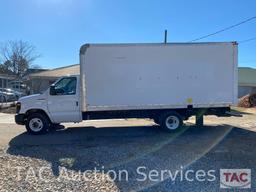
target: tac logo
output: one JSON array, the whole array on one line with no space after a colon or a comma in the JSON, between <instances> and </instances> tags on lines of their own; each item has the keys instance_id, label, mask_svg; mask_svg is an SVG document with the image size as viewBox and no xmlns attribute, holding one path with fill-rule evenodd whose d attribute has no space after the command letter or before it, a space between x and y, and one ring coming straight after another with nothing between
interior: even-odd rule
<instances>
[{"instance_id":1,"label":"tac logo","mask_svg":"<svg viewBox=\"0 0 256 192\"><path fill-rule=\"evenodd\" d=\"M251 169L220 169L220 188L248 188L246 189L251 188Z\"/></svg>"}]
</instances>

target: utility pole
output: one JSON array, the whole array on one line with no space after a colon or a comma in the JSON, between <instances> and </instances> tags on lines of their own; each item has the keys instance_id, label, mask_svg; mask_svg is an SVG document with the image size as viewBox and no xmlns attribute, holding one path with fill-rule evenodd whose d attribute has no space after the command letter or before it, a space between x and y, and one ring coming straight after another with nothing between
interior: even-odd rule
<instances>
[{"instance_id":1,"label":"utility pole","mask_svg":"<svg viewBox=\"0 0 256 192\"><path fill-rule=\"evenodd\" d=\"M164 39L164 43L167 44L167 37L168 33L167 35L167 30L165 30Z\"/></svg>"}]
</instances>

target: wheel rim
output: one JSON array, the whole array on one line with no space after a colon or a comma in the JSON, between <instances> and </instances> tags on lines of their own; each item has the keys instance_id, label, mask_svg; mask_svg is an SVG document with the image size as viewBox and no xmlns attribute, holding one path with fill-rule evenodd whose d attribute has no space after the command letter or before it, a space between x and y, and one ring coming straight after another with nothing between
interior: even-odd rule
<instances>
[{"instance_id":1,"label":"wheel rim","mask_svg":"<svg viewBox=\"0 0 256 192\"><path fill-rule=\"evenodd\" d=\"M38 131L42 130L43 127L43 123L41 119L37 118L32 118L29 123L29 126L31 130L35 132L40 132Z\"/></svg>"},{"instance_id":2,"label":"wheel rim","mask_svg":"<svg viewBox=\"0 0 256 192\"><path fill-rule=\"evenodd\" d=\"M174 130L178 128L180 124L180 121L178 117L174 116L169 116L166 120L165 124L166 122L166 127L169 129Z\"/></svg>"}]
</instances>

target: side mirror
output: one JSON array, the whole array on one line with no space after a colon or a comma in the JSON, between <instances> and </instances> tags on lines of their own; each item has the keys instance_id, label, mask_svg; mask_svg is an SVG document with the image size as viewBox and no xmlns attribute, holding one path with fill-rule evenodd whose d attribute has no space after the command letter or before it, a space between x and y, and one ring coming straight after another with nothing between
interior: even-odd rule
<instances>
[{"instance_id":1,"label":"side mirror","mask_svg":"<svg viewBox=\"0 0 256 192\"><path fill-rule=\"evenodd\" d=\"M50 88L50 95L57 95L55 88L55 85L51 85Z\"/></svg>"}]
</instances>

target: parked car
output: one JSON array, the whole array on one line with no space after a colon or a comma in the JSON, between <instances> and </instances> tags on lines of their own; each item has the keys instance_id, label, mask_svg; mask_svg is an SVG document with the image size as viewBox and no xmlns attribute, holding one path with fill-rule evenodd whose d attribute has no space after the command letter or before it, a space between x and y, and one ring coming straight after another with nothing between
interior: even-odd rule
<instances>
[{"instance_id":1,"label":"parked car","mask_svg":"<svg viewBox=\"0 0 256 192\"><path fill-rule=\"evenodd\" d=\"M0 90L0 103L8 102L7 101L6 95L2 92Z\"/></svg>"},{"instance_id":2,"label":"parked car","mask_svg":"<svg viewBox=\"0 0 256 192\"><path fill-rule=\"evenodd\" d=\"M19 98L19 96L13 92L9 90L4 88L0 88L1 96L2 100L0 101L4 102L8 102L17 101Z\"/></svg>"},{"instance_id":3,"label":"parked car","mask_svg":"<svg viewBox=\"0 0 256 192\"><path fill-rule=\"evenodd\" d=\"M9 88L0 88L0 91L6 93L10 93L15 94L16 98L17 101L20 97L22 97L26 95L22 92L17 91Z\"/></svg>"}]
</instances>

